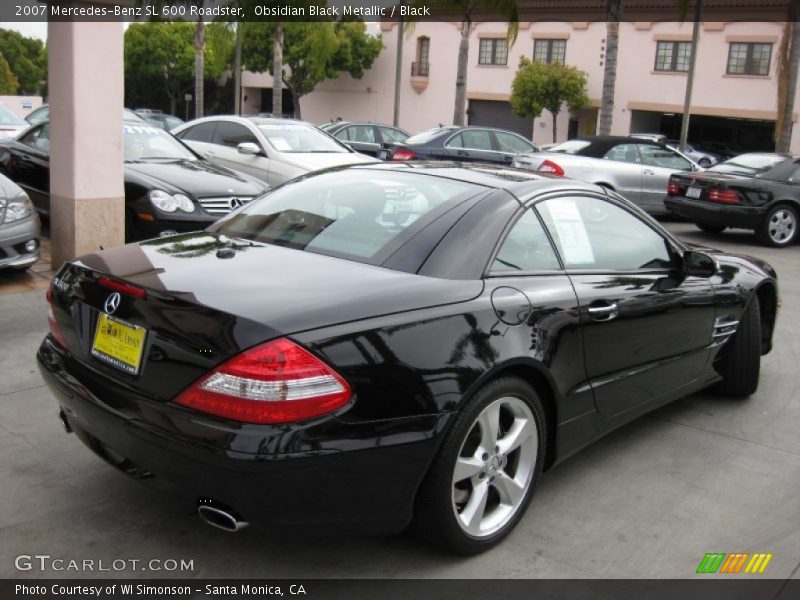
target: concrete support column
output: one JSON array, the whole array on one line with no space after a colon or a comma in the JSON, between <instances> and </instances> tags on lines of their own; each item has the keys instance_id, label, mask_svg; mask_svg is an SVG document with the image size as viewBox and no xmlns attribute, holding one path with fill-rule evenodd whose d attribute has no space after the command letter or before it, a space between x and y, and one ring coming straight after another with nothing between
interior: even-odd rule
<instances>
[{"instance_id":1,"label":"concrete support column","mask_svg":"<svg viewBox=\"0 0 800 600\"><path fill-rule=\"evenodd\" d=\"M122 117L124 98L123 45L123 24L119 22L49 22L48 28L49 97L51 132L50 178L52 263L54 269L67 259L124 243L124 199Z\"/></svg>"}]
</instances>

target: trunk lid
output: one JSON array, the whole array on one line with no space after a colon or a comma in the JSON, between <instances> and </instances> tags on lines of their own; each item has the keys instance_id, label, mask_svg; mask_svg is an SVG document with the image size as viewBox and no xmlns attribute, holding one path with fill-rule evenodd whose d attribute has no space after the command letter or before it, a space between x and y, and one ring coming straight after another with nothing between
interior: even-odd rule
<instances>
[{"instance_id":1,"label":"trunk lid","mask_svg":"<svg viewBox=\"0 0 800 600\"><path fill-rule=\"evenodd\" d=\"M224 360L263 341L321 327L378 316L470 300L482 292L482 281L455 281L430 278L336 258L270 245L257 245L200 232L128 245L85 256L64 265L53 282L54 315L73 356L93 369L156 400L169 401L193 381ZM108 312L125 327L141 328L145 331L138 371L132 374L93 355L100 316ZM106 303L122 281L144 290L144 298L121 291L117 309L109 311Z\"/></svg>"}]
</instances>

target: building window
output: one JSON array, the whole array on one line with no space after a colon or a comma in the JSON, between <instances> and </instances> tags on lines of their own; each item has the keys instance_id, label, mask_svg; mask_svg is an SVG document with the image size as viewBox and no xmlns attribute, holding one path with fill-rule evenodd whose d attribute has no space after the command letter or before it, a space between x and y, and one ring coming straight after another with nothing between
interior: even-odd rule
<instances>
[{"instance_id":1,"label":"building window","mask_svg":"<svg viewBox=\"0 0 800 600\"><path fill-rule=\"evenodd\" d=\"M540 61L544 63L556 63L565 64L566 39L536 39L534 42L534 60Z\"/></svg>"},{"instance_id":2,"label":"building window","mask_svg":"<svg viewBox=\"0 0 800 600\"><path fill-rule=\"evenodd\" d=\"M736 42L730 44L727 71L728 74L744 75L756 75L765 76L769 74L772 47L772 43L748 43Z\"/></svg>"},{"instance_id":3,"label":"building window","mask_svg":"<svg viewBox=\"0 0 800 600\"><path fill-rule=\"evenodd\" d=\"M479 50L479 65L507 65L508 55L508 43L506 39L481 39Z\"/></svg>"},{"instance_id":4,"label":"building window","mask_svg":"<svg viewBox=\"0 0 800 600\"><path fill-rule=\"evenodd\" d=\"M659 41L657 45L655 64L655 71L687 72L689 68L692 46L691 42Z\"/></svg>"},{"instance_id":5,"label":"building window","mask_svg":"<svg viewBox=\"0 0 800 600\"><path fill-rule=\"evenodd\" d=\"M427 77L429 74L429 65L430 39L427 37L418 37L417 42L416 61L412 65L412 76L423 76Z\"/></svg>"}]
</instances>

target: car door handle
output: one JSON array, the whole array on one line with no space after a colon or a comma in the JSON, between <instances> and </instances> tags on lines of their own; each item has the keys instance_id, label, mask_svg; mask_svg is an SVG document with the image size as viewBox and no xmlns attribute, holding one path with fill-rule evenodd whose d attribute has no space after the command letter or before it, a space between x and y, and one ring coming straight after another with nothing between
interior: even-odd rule
<instances>
[{"instance_id":1,"label":"car door handle","mask_svg":"<svg viewBox=\"0 0 800 600\"><path fill-rule=\"evenodd\" d=\"M657 174L653 171L649 169L644 169L643 172L643 174L648 175L654 175Z\"/></svg>"},{"instance_id":2,"label":"car door handle","mask_svg":"<svg viewBox=\"0 0 800 600\"><path fill-rule=\"evenodd\" d=\"M610 302L603 300L593 302L589 305L588 310L589 315L593 320L600 321L608 321L617 317L619 313L617 302Z\"/></svg>"},{"instance_id":3,"label":"car door handle","mask_svg":"<svg viewBox=\"0 0 800 600\"><path fill-rule=\"evenodd\" d=\"M462 156L469 156L469 154L467 151L459 150L458 152L457 150L457 155Z\"/></svg>"}]
</instances>

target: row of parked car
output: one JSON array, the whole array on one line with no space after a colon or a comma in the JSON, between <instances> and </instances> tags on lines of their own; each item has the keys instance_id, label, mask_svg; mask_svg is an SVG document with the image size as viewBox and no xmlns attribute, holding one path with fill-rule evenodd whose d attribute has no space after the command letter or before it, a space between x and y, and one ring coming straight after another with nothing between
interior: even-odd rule
<instances>
[{"instance_id":1,"label":"row of parked car","mask_svg":"<svg viewBox=\"0 0 800 600\"><path fill-rule=\"evenodd\" d=\"M318 127L305 122L268 116L211 116L185 123L176 117L150 109L124 110L124 154L126 241L132 241L171 233L201 229L271 188L308 172L349 164L385 161L450 161L494 164L586 181L617 192L651 214L672 213L693 221L705 232L720 232L730 226L754 229L760 242L775 246L789 246L796 238L800 198L800 164L794 156L764 153L745 154L728 160L690 147L680 153L673 141L660 134L633 134L629 136L584 136L542 149L516 133L495 128L472 126L440 126L412 135L394 126L363 122L331 122ZM10 180L1 181L0 228L13 229L13 235L0 235L0 265L26 269L38 258L38 226L36 212L47 218L50 213L49 167L50 139L49 106L45 105L29 114L25 123L0 145L0 169Z\"/></svg>"}]
</instances>

